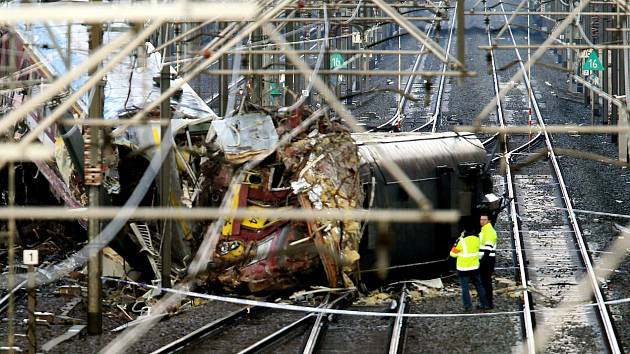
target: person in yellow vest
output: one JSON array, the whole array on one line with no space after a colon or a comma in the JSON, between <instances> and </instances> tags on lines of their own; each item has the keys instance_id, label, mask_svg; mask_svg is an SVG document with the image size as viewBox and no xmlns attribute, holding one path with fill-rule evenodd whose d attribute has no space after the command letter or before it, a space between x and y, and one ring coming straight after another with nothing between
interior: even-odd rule
<instances>
[{"instance_id":1,"label":"person in yellow vest","mask_svg":"<svg viewBox=\"0 0 630 354\"><path fill-rule=\"evenodd\" d=\"M491 223L487 214L482 214L480 217L480 222L481 230L479 234L480 242L480 273L481 281L485 291L489 307L493 309L493 276L495 265L495 253L497 238L496 232Z\"/></svg>"},{"instance_id":2,"label":"person in yellow vest","mask_svg":"<svg viewBox=\"0 0 630 354\"><path fill-rule=\"evenodd\" d=\"M478 294L480 308L485 309L489 308L486 298L485 292L480 279L479 268L480 264L479 259L480 241L479 237L465 230L458 239L456 243L451 249L450 256L456 258L456 266L458 273L462 294L462 298L465 311L470 311L472 308L471 298L469 288L469 283L472 279Z\"/></svg>"}]
</instances>

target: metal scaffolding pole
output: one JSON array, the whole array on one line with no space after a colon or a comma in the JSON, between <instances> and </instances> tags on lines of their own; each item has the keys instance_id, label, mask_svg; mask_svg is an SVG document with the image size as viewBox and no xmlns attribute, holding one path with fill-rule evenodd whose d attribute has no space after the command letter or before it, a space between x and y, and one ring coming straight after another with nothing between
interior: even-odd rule
<instances>
[{"instance_id":1,"label":"metal scaffolding pole","mask_svg":"<svg viewBox=\"0 0 630 354\"><path fill-rule=\"evenodd\" d=\"M15 340L14 336L15 324L15 296L12 290L15 286L15 248L16 222L14 218L8 219L7 232L8 241L7 242L8 251L7 258L8 271L7 288L10 291L7 315L7 346L9 349L9 353L13 353ZM8 203L9 207L15 206L15 167L13 162L10 162L7 167L8 169ZM7 70L9 74L17 71L16 54L17 50L16 41L16 37L13 33L8 36L10 52Z\"/></svg>"},{"instance_id":2,"label":"metal scaffolding pole","mask_svg":"<svg viewBox=\"0 0 630 354\"><path fill-rule=\"evenodd\" d=\"M8 335L7 346L9 349L9 353L13 353L15 340L14 336L15 303L15 298L14 291L11 291L15 286L15 247L16 225L15 218L9 218L7 234L8 238L8 271L7 288L10 292L9 297L7 316ZM12 208L15 204L15 167L13 162L10 162L7 167L8 169L8 206Z\"/></svg>"},{"instance_id":3,"label":"metal scaffolding pole","mask_svg":"<svg viewBox=\"0 0 630 354\"><path fill-rule=\"evenodd\" d=\"M290 90L296 93L299 93L296 88L297 87L296 82L296 75L290 74L285 76L285 86L286 90L284 90L284 106L289 106L294 102L293 96L289 93L289 89ZM291 42L297 42L297 34L292 32L296 26L292 23L288 23L285 30L288 35L290 33ZM292 69L294 68L285 56L284 62L285 60L285 69Z\"/></svg>"},{"instance_id":4,"label":"metal scaffolding pole","mask_svg":"<svg viewBox=\"0 0 630 354\"><path fill-rule=\"evenodd\" d=\"M577 68L577 57L574 53L572 49L567 48L567 69L569 73L578 74L577 72L574 72L574 63ZM569 27L569 39L567 42L571 45L575 44L575 25L573 22ZM573 80L569 80L568 89L570 92L574 90ZM569 11L573 11L573 2L569 2ZM574 89L577 90L577 88Z\"/></svg>"},{"instance_id":5,"label":"metal scaffolding pole","mask_svg":"<svg viewBox=\"0 0 630 354\"><path fill-rule=\"evenodd\" d=\"M623 51L623 60L624 64L623 73L623 85L625 98L626 108L630 107L630 50L628 46L630 43L630 32L623 32L623 44L625 47ZM620 133L619 138L619 158L623 161L630 161L629 157L630 141L630 135L627 133ZM620 117L618 125L622 126L628 126L630 118L627 109ZM625 28L630 28L630 20L627 16L625 19Z\"/></svg>"},{"instance_id":6,"label":"metal scaffolding pole","mask_svg":"<svg viewBox=\"0 0 630 354\"><path fill-rule=\"evenodd\" d=\"M174 223L169 218L161 221L162 226L161 229L162 236L161 257L162 262L161 279L163 287L171 287L170 271L171 269L171 252ZM171 185L172 181L171 176L173 170L172 155L170 150L168 150L161 166L159 174L160 204L163 207L170 207L171 193ZM163 65L161 72L160 82L160 86L162 93L166 91L170 88L170 65ZM172 115L169 98L161 102L160 109L161 120L170 120ZM162 126L161 131L161 144L167 139L171 139L169 126Z\"/></svg>"},{"instance_id":7,"label":"metal scaffolding pole","mask_svg":"<svg viewBox=\"0 0 630 354\"><path fill-rule=\"evenodd\" d=\"M228 106L229 86L229 75L221 75L219 81L219 116L225 117L229 110ZM228 56L223 54L219 60L219 65L221 70L229 70ZM219 24L219 31L226 27L225 23Z\"/></svg>"},{"instance_id":8,"label":"metal scaffolding pole","mask_svg":"<svg viewBox=\"0 0 630 354\"><path fill-rule=\"evenodd\" d=\"M457 47L458 51L457 53L458 59L461 65L460 69L463 71L466 71L465 62L465 23L464 12L465 0L457 0L457 14L456 12L457 20Z\"/></svg>"},{"instance_id":9,"label":"metal scaffolding pole","mask_svg":"<svg viewBox=\"0 0 630 354\"><path fill-rule=\"evenodd\" d=\"M32 263L28 265L27 284L27 290L28 298L27 303L28 319L27 336L29 347L29 354L36 354L37 350L36 321L35 313L36 309L36 297L35 280L36 276L35 271L35 267ZM25 264L27 260L23 260Z\"/></svg>"},{"instance_id":10,"label":"metal scaffolding pole","mask_svg":"<svg viewBox=\"0 0 630 354\"><path fill-rule=\"evenodd\" d=\"M85 153L85 183L88 187L90 207L98 207L100 203L101 189L101 158L100 150L102 145L101 130L97 127L92 127L86 131L87 135ZM102 251L91 252L88 262L88 293L87 316L89 334L102 334L102 291L101 286L102 264ZM102 119L103 115L104 89L104 84L102 80L96 85L95 90L89 109L89 117L93 119ZM96 24L91 27L90 38L90 53L96 50L102 45L102 24ZM99 220L90 219L88 225L88 239L93 240L99 235L101 226ZM96 68L90 71L92 75Z\"/></svg>"},{"instance_id":11,"label":"metal scaffolding pole","mask_svg":"<svg viewBox=\"0 0 630 354\"><path fill-rule=\"evenodd\" d=\"M622 61L621 53L623 53L619 50L612 50L611 67L611 94L615 96L619 95L620 90L620 86L619 86L621 78L620 75L621 72L620 67L620 58ZM620 114L619 109L616 105L612 105L611 110L611 124L617 125L619 121L619 116ZM615 32L610 35L617 42L621 42L622 32ZM621 28L621 17L618 16L614 19L616 28ZM617 144L618 144L618 136L613 134L611 137L611 142ZM617 9L618 13L619 11L618 7Z\"/></svg>"},{"instance_id":12,"label":"metal scaffolding pole","mask_svg":"<svg viewBox=\"0 0 630 354\"><path fill-rule=\"evenodd\" d=\"M263 87L262 76L258 75L253 75L251 81L252 79L252 102L262 105L262 97ZM257 70L263 67L262 63L263 59L262 55L250 55L250 66L252 70ZM251 37L256 41L261 40L263 33L261 29L256 29Z\"/></svg>"}]
</instances>

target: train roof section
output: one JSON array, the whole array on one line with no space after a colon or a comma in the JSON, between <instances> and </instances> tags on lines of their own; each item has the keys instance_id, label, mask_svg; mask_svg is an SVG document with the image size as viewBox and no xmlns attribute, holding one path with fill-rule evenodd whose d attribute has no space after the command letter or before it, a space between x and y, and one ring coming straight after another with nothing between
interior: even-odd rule
<instances>
[{"instance_id":1,"label":"train roof section","mask_svg":"<svg viewBox=\"0 0 630 354\"><path fill-rule=\"evenodd\" d=\"M403 142L421 140L432 140L439 139L462 138L470 140L471 139L477 140L477 137L473 133L463 132L445 132L439 133L417 132L367 132L365 133L356 133L352 134L358 145L364 145Z\"/></svg>"}]
</instances>

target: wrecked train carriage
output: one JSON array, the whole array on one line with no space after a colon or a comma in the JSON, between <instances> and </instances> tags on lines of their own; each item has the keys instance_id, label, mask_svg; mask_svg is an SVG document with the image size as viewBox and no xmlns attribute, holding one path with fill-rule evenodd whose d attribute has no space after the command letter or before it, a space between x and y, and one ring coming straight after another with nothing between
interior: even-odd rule
<instances>
[{"instance_id":1,"label":"wrecked train carriage","mask_svg":"<svg viewBox=\"0 0 630 354\"><path fill-rule=\"evenodd\" d=\"M354 134L313 131L306 137L281 150L274 159L247 175L231 202L232 207L341 208L416 208L398 183L382 166L382 159L394 160L439 209L459 209L463 217L458 225L424 224L390 224L385 232L387 240L380 239L376 224L370 223L362 225L357 221L316 221L305 223L253 218L249 220L227 220L209 277L230 289L245 287L248 291L276 290L296 286L308 275L310 282L325 274L329 286L350 286L362 281L371 284L384 280L383 273L378 280L370 270L375 268L379 249L386 251L384 258L392 265L424 264L388 274L390 280L408 277L425 278L445 272L449 266L444 260L452 243L462 228L476 225L479 212L496 210L497 204L488 204L492 187L488 176L484 171L485 149L473 134L390 134L386 133ZM223 164L209 188L226 190L226 175L232 175ZM228 140L222 142L223 148L234 148L237 144ZM215 124L233 124L229 121Z\"/></svg>"},{"instance_id":2,"label":"wrecked train carriage","mask_svg":"<svg viewBox=\"0 0 630 354\"><path fill-rule=\"evenodd\" d=\"M8 112L18 107L47 88L48 84L88 59L88 26L77 23L69 25L62 26L24 25L1 29L3 33L11 32L17 40L1 42L5 49L13 41L15 48L0 57L0 67L8 67L14 62L20 72L16 78L24 83L21 88L2 92L0 99L3 111ZM154 47L148 41L117 64L104 79L103 119L126 119L156 100L161 92L159 84L162 59L159 52L153 53ZM160 140L160 125L130 126L127 130L106 134L106 145L103 150L103 185L105 205L122 205L134 190ZM87 202L83 179L84 165L84 127L54 124L38 137L39 141L55 152L55 161L35 162L36 168L45 178L49 188L59 202L71 208L85 207ZM156 224L136 221L133 227L128 227L111 245L136 269L150 268L144 277L150 279L158 266L151 240L159 242L158 228ZM216 118L215 114L187 83L170 99L173 132L183 131L194 125L196 130L202 123ZM182 205L196 181L190 169L191 150L197 150L194 137L190 140L189 135L178 140L180 146L189 143L184 149L176 149L173 166L179 166L172 174L172 195L169 204ZM84 73L45 104L30 112L9 135L9 139L19 141L72 94L81 88L90 77ZM180 261L189 257L190 249L184 240L191 237L191 224L178 221L173 249L179 268L186 266ZM85 93L65 114L65 118L88 118L89 93ZM107 44L123 33L132 30L127 23L108 23L104 31L103 42ZM157 180L140 205L158 205ZM178 82L171 67L171 86ZM155 109L148 116L159 117L159 110ZM84 229L88 226L86 220L79 220ZM70 53L69 58L62 58L59 53ZM147 257L136 257L140 252ZM190 188L182 188L183 183ZM116 53L112 53L106 62Z\"/></svg>"},{"instance_id":3,"label":"wrecked train carriage","mask_svg":"<svg viewBox=\"0 0 630 354\"><path fill-rule=\"evenodd\" d=\"M325 274L330 285L353 284L345 274L350 272L358 259L359 225L358 221L315 220L307 222L251 218L247 220L227 220L221 231L221 238L207 278L212 282L216 282L232 290L244 289L250 292L278 290L294 287L304 282L305 278ZM246 172L228 204L233 208L352 208L360 207L363 197L358 173L359 162L355 144L348 131L334 125L330 126L321 125L306 135L281 148L257 167ZM199 199L201 205L220 205L239 165L259 152L270 151L278 139L276 131L287 131L278 118L275 125L271 117L253 113L219 120L212 123L222 155L206 162L202 167L206 180L201 193L209 197ZM318 272L322 264L325 272ZM321 276L321 283L327 280Z\"/></svg>"}]
</instances>

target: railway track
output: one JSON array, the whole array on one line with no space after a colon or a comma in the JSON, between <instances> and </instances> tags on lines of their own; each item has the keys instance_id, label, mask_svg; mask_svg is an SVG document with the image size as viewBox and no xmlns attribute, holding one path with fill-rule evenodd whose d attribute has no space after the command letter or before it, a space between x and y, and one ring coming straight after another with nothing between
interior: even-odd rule
<instances>
[{"instance_id":1,"label":"railway track","mask_svg":"<svg viewBox=\"0 0 630 354\"><path fill-rule=\"evenodd\" d=\"M276 345L297 329L304 328L307 323L313 319L314 315L310 314L305 315L289 311L273 310L249 306L244 306L202 326L188 334L177 339L151 352L152 354L179 353L235 352L244 353L260 352L272 345ZM251 342L247 343L234 340L243 331L250 333Z\"/></svg>"},{"instance_id":2,"label":"railway track","mask_svg":"<svg viewBox=\"0 0 630 354\"><path fill-rule=\"evenodd\" d=\"M404 283L397 298L388 306L354 306L349 303L353 293L349 293L333 298L327 295L317 307L324 309L344 309L354 311L395 313L394 316L375 317L371 316L341 315L322 312L316 313L307 313L249 306L242 307L204 325L192 332L171 342L152 352L152 354L225 352L242 354L267 352L282 353L310 353L334 351L339 349L339 343L345 343L351 347L353 342L358 347L367 347L390 353L400 353L404 352L407 319L403 316L409 309L409 297ZM243 338L238 333L247 333L248 342L234 341L233 338Z\"/></svg>"},{"instance_id":3,"label":"railway track","mask_svg":"<svg viewBox=\"0 0 630 354\"><path fill-rule=\"evenodd\" d=\"M383 128L400 126L404 120L406 107L408 99L404 96L401 96L393 116L385 122L377 126L377 128ZM425 45L423 44L419 50L420 54L418 54L412 66L411 71L423 70L428 56L425 52ZM418 78L417 75L410 75L407 79L403 92L407 95L411 93L415 83L417 85ZM434 35L438 23L441 21L439 13L435 13L433 21L429 25L426 33L429 37L433 33ZM444 74L440 78L440 89L443 90ZM441 92L438 95L438 102L436 105L436 111L439 110L439 101L441 101ZM448 40L449 48L452 36L452 31L451 29ZM455 16L452 16L451 28L452 28ZM446 72L446 63L443 66L443 72ZM444 2L442 1L436 6L441 7ZM425 93L425 95L432 95L430 91ZM454 15L456 10L452 10Z\"/></svg>"},{"instance_id":4,"label":"railway track","mask_svg":"<svg viewBox=\"0 0 630 354\"><path fill-rule=\"evenodd\" d=\"M312 313L306 314L298 312L263 308L252 306L244 306L200 327L196 330L167 344L152 352L152 354L179 353L205 353L209 352L242 353L254 353L264 351L272 346L280 345L285 341L290 341L292 335L301 335L316 316ZM248 333L248 342L242 341L242 333ZM239 337L241 340L234 340Z\"/></svg>"},{"instance_id":5,"label":"railway track","mask_svg":"<svg viewBox=\"0 0 630 354\"><path fill-rule=\"evenodd\" d=\"M398 297L388 306L373 306L369 307L355 306L348 306L348 310L364 312L383 312L396 313L395 317L384 317L341 315L335 316L329 320L325 331L318 340L319 344L313 347L306 346L303 353L324 352L334 352L339 350L339 343L346 343L346 348L370 348L371 352L402 353L404 345L407 319L402 316L408 312L408 297L405 285L398 292Z\"/></svg>"},{"instance_id":6,"label":"railway track","mask_svg":"<svg viewBox=\"0 0 630 354\"><path fill-rule=\"evenodd\" d=\"M573 209L572 202L554 151L554 145L548 133L542 132L541 137L548 151L547 163L539 163L523 172L512 173L511 166L517 155L509 143L503 146L503 162L506 167L506 185L510 201L509 210L518 274L523 289L522 300L524 343L530 353L541 349L535 341L534 331L537 327L552 322L554 306L563 301L584 302L583 294L574 294L575 285L583 278L587 278L591 287L594 306L576 307L559 328L551 328L557 332L551 343L544 349L551 352L605 352L620 353L613 321L606 306L601 287L593 269L594 265ZM545 123L535 94L529 94L532 111L536 124L544 128ZM502 102L498 100L497 115L502 126L508 124ZM497 77L494 56L492 64L495 92L498 96L500 84ZM510 44L517 45L508 19L504 15ZM534 92L530 78L526 71L523 80L527 90ZM515 48L515 54L520 68L525 72L523 61L520 54ZM572 331L568 335L561 331L569 327L584 329L580 331Z\"/></svg>"},{"instance_id":7,"label":"railway track","mask_svg":"<svg viewBox=\"0 0 630 354\"><path fill-rule=\"evenodd\" d=\"M441 75L439 81L436 100L433 112L427 121L427 122L418 127L412 129L413 132L418 131L422 131L430 127L432 134L436 132L439 125L441 124L442 102L444 95L446 76ZM449 33L446 48L446 52L447 56L450 55L452 39L453 39L453 31L455 27L455 22L458 3L455 3L451 20L449 27ZM448 65L444 62L441 69L443 73L446 72Z\"/></svg>"}]
</instances>

